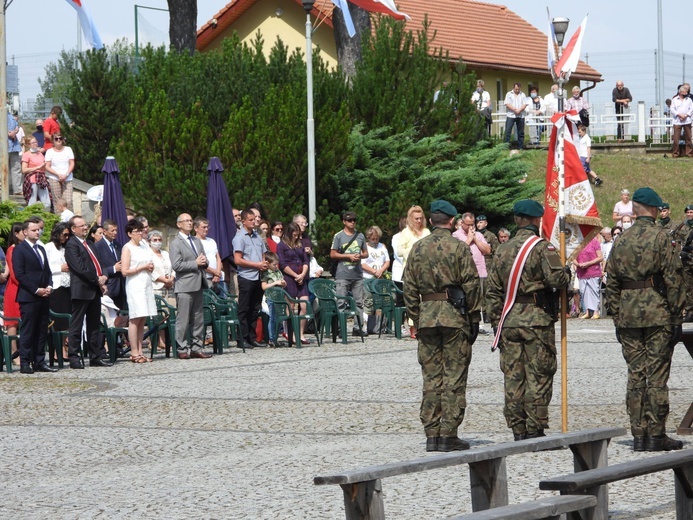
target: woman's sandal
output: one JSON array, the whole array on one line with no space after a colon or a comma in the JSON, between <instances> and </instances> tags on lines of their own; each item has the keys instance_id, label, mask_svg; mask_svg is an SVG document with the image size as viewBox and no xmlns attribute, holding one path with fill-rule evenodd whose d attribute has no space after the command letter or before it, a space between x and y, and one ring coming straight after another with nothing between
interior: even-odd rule
<instances>
[{"instance_id":1,"label":"woman's sandal","mask_svg":"<svg viewBox=\"0 0 693 520\"><path fill-rule=\"evenodd\" d=\"M130 360L134 363L140 364L141 363L147 363L147 359L143 356L130 356Z\"/></svg>"}]
</instances>

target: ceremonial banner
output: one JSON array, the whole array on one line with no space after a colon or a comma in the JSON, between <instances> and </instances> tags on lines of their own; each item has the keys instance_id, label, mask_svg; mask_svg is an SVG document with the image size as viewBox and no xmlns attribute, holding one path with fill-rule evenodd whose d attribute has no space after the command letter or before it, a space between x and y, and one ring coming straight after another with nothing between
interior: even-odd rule
<instances>
[{"instance_id":1,"label":"ceremonial banner","mask_svg":"<svg viewBox=\"0 0 693 520\"><path fill-rule=\"evenodd\" d=\"M370 12L376 12L385 14L399 20L410 20L410 17L406 14L398 11L396 6L393 0L349 0L354 4L363 9Z\"/></svg>"},{"instance_id":2,"label":"ceremonial banner","mask_svg":"<svg viewBox=\"0 0 693 520\"><path fill-rule=\"evenodd\" d=\"M568 262L572 261L579 253L601 230L602 226L592 189L588 177L583 168L578 153L579 138L576 124L580 121L577 111L572 110L566 113L556 113L551 119L553 125L548 153L545 198L545 212L542 222L542 235L558 249L560 248L559 235L559 191L560 187L559 172L559 132L562 128L564 151L564 183L566 230L566 257Z\"/></svg>"}]
</instances>

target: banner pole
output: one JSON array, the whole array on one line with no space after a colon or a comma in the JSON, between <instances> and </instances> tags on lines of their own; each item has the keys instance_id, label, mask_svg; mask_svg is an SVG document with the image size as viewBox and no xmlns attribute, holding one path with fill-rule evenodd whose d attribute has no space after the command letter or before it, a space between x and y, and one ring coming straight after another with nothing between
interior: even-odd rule
<instances>
[{"instance_id":1,"label":"banner pole","mask_svg":"<svg viewBox=\"0 0 693 520\"><path fill-rule=\"evenodd\" d=\"M568 360L567 337L567 288L562 288L561 293L560 315L561 357L561 428L564 433L568 431ZM559 241L561 262L565 266L567 261L566 254L566 244L565 169L564 133L566 122L565 114L560 123L557 145L559 189L558 194L559 229L560 230ZM564 78L562 74L558 79L558 109L559 113L564 113Z\"/></svg>"}]
</instances>

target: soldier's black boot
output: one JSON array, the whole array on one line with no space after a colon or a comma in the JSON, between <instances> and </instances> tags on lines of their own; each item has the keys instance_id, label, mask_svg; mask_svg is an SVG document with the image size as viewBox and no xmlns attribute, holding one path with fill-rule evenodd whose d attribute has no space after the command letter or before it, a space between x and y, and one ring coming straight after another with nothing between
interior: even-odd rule
<instances>
[{"instance_id":1,"label":"soldier's black boot","mask_svg":"<svg viewBox=\"0 0 693 520\"><path fill-rule=\"evenodd\" d=\"M470 444L456 436L454 437L440 437L438 443L438 451L445 452L457 451L466 450L470 448Z\"/></svg>"},{"instance_id":2,"label":"soldier's black boot","mask_svg":"<svg viewBox=\"0 0 693 520\"><path fill-rule=\"evenodd\" d=\"M426 442L426 451L429 452L435 452L439 451L439 446L438 448L439 441L439 437L427 437Z\"/></svg>"},{"instance_id":3,"label":"soldier's black boot","mask_svg":"<svg viewBox=\"0 0 693 520\"><path fill-rule=\"evenodd\" d=\"M634 436L633 439L633 450L639 452L646 451L646 448L645 448L647 440L647 436Z\"/></svg>"},{"instance_id":4,"label":"soldier's black boot","mask_svg":"<svg viewBox=\"0 0 693 520\"><path fill-rule=\"evenodd\" d=\"M666 451L679 450L683 448L683 444L682 441L673 439L664 434L664 435L648 437L645 443L645 451Z\"/></svg>"},{"instance_id":5,"label":"soldier's black boot","mask_svg":"<svg viewBox=\"0 0 693 520\"><path fill-rule=\"evenodd\" d=\"M530 439L535 438L544 437L546 436L543 429L541 430L537 430L536 432L530 433L528 432L526 436L526 438Z\"/></svg>"},{"instance_id":6,"label":"soldier's black boot","mask_svg":"<svg viewBox=\"0 0 693 520\"><path fill-rule=\"evenodd\" d=\"M527 434L525 433L513 433L514 441L518 441L527 439Z\"/></svg>"}]
</instances>

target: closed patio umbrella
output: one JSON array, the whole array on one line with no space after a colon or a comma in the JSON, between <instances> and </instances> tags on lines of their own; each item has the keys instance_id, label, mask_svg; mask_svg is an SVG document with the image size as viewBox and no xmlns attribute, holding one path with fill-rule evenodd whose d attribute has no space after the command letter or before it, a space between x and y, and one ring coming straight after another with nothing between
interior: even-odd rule
<instances>
[{"instance_id":1,"label":"closed patio umbrella","mask_svg":"<svg viewBox=\"0 0 693 520\"><path fill-rule=\"evenodd\" d=\"M126 210L119 177L120 172L116 161L114 157L108 156L105 161L102 171L104 174L104 182L102 208L102 222L107 219L113 220L117 223L118 229L117 239L122 246L130 240L125 231L127 220Z\"/></svg>"}]
</instances>

